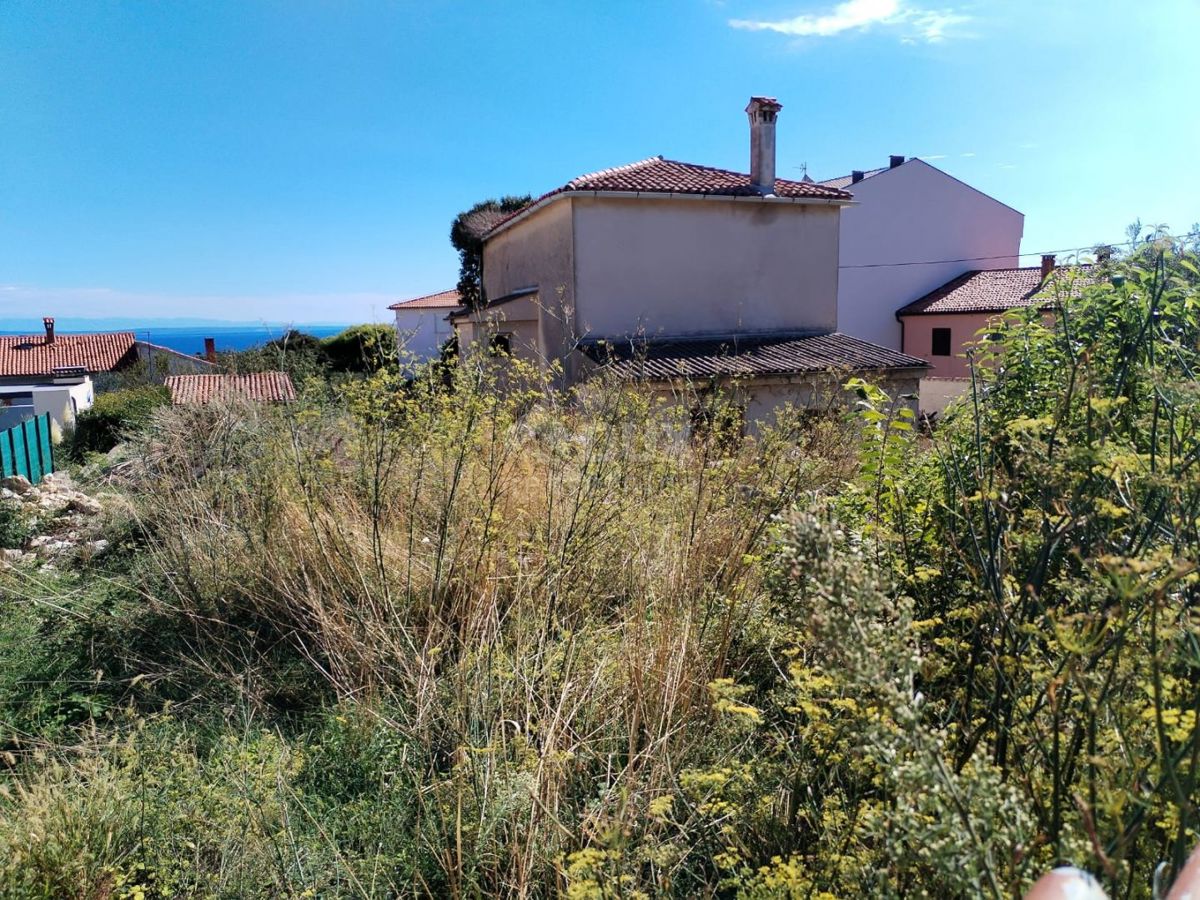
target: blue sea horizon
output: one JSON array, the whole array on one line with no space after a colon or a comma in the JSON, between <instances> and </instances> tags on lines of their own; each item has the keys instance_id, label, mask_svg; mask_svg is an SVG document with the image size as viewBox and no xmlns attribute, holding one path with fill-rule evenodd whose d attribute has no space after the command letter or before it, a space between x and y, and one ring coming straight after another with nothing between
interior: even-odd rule
<instances>
[{"instance_id":1,"label":"blue sea horizon","mask_svg":"<svg viewBox=\"0 0 1200 900\"><path fill-rule=\"evenodd\" d=\"M207 326L170 326L118 329L132 331L138 339L189 355L198 355L204 353L204 340L209 337L213 338L218 352L239 351L262 345L281 336L289 330L295 330L321 338L336 334L348 327L344 325L282 325L257 324L255 325ZM25 334L36 333L29 330L0 330L0 334ZM69 329L59 329L60 334L80 333Z\"/></svg>"}]
</instances>

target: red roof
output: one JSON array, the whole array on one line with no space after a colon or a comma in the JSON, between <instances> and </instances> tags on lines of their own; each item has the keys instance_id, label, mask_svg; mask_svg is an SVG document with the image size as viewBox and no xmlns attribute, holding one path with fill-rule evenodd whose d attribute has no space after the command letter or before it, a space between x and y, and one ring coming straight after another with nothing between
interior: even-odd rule
<instances>
[{"instance_id":1,"label":"red roof","mask_svg":"<svg viewBox=\"0 0 1200 900\"><path fill-rule=\"evenodd\" d=\"M561 194L597 192L611 192L657 194L682 194L706 196L761 197L763 193L751 183L750 175L717 168L670 160L656 156L644 160L579 176L566 184L543 195L522 209L504 218L491 229L490 234L533 207ZM807 199L846 202L852 200L852 195L845 191L810 182L776 179L774 193L776 197L798 200Z\"/></svg>"},{"instance_id":2,"label":"red roof","mask_svg":"<svg viewBox=\"0 0 1200 900\"><path fill-rule=\"evenodd\" d=\"M287 373L275 371L239 375L219 374L193 374L168 376L165 380L173 405L205 404L217 398L230 400L241 399L266 402L281 402L295 400L296 396L293 384Z\"/></svg>"},{"instance_id":3,"label":"red roof","mask_svg":"<svg viewBox=\"0 0 1200 900\"><path fill-rule=\"evenodd\" d=\"M56 369L67 367L82 367L89 373L112 371L130 360L135 353L135 335L131 332L87 334L57 334L52 342L47 342L45 334L34 336L0 336L0 376L22 376L33 377L53 375Z\"/></svg>"},{"instance_id":4,"label":"red roof","mask_svg":"<svg viewBox=\"0 0 1200 900\"><path fill-rule=\"evenodd\" d=\"M781 375L834 371L869 371L929 368L925 360L840 333L788 337L748 336L736 339L701 339L594 341L581 345L582 351L620 377L655 380L659 379Z\"/></svg>"},{"instance_id":5,"label":"red roof","mask_svg":"<svg viewBox=\"0 0 1200 900\"><path fill-rule=\"evenodd\" d=\"M459 292L455 289L445 291L398 302L389 306L390 310L411 309L427 309L450 308L461 305L461 298Z\"/></svg>"},{"instance_id":6,"label":"red roof","mask_svg":"<svg viewBox=\"0 0 1200 900\"><path fill-rule=\"evenodd\" d=\"M1041 267L969 271L897 311L898 316L925 314L951 313L1000 312L1009 309L1040 304L1048 305L1054 302L1057 290L1053 283L1043 284ZM1094 282L1089 265L1056 267L1049 281L1056 282L1072 296L1077 296L1083 287Z\"/></svg>"}]
</instances>

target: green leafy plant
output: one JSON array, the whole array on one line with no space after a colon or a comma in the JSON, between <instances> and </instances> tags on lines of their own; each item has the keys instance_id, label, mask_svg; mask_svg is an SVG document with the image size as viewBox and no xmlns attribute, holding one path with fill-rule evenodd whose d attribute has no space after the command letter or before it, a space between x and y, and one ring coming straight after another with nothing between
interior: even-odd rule
<instances>
[{"instance_id":1,"label":"green leafy plant","mask_svg":"<svg viewBox=\"0 0 1200 900\"><path fill-rule=\"evenodd\" d=\"M80 413L66 442L66 452L71 459L80 460L88 453L104 453L109 451L128 435L145 424L155 409L169 404L169 394L163 385L133 387L98 393L92 407Z\"/></svg>"}]
</instances>

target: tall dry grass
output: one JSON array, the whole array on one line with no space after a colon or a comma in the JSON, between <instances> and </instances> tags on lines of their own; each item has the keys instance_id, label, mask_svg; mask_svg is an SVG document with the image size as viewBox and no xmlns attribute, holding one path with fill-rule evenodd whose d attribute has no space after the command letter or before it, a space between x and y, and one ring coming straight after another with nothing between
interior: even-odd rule
<instances>
[{"instance_id":1,"label":"tall dry grass","mask_svg":"<svg viewBox=\"0 0 1200 900\"><path fill-rule=\"evenodd\" d=\"M160 588L153 597L163 615L188 622L197 658L236 677L249 694L267 690L246 675L281 644L297 652L338 698L357 704L403 736L420 783L420 838L438 861L445 890L456 895L499 892L524 895L557 883L564 853L587 845L614 821L642 818L651 799L675 784L682 769L728 752L713 714L710 684L747 665L747 627L759 628L765 601L755 557L775 516L805 494L842 482L856 463L842 419L785 415L750 441L730 439L736 416L705 415L714 425L694 435L687 428L695 405L729 402L702 392L662 402L615 384L594 385L566 406L533 371L507 371L503 391L489 366L462 364L448 387L433 377L408 385L387 373L347 386L341 396L280 409L234 406L166 410L145 433L136 488Z\"/></svg>"}]
</instances>

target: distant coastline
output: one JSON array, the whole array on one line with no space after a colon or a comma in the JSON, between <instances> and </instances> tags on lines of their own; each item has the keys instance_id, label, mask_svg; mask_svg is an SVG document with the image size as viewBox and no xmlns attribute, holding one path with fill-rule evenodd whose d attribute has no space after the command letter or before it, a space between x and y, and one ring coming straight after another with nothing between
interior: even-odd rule
<instances>
[{"instance_id":1,"label":"distant coastline","mask_svg":"<svg viewBox=\"0 0 1200 900\"><path fill-rule=\"evenodd\" d=\"M64 334L99 331L132 331L139 339L190 355L203 353L205 337L214 338L218 352L242 350L262 345L281 336L292 329L319 337L328 337L349 327L341 324L327 324L245 323L190 321L184 325L177 320L171 325L143 321L63 319L56 327L58 332ZM40 319L33 328L23 320L19 322L0 320L0 335L36 335L42 331Z\"/></svg>"}]
</instances>

